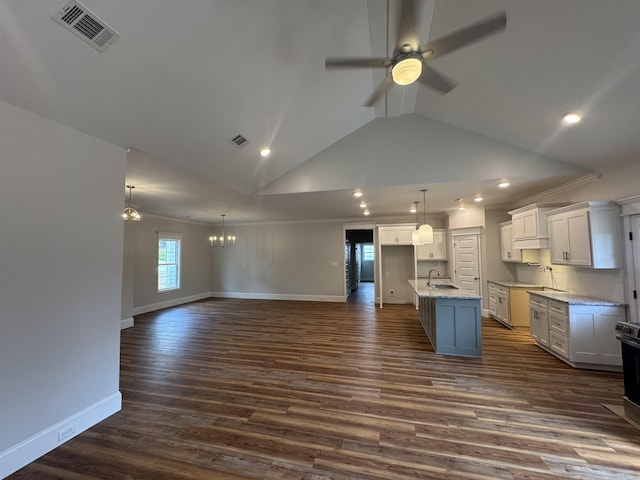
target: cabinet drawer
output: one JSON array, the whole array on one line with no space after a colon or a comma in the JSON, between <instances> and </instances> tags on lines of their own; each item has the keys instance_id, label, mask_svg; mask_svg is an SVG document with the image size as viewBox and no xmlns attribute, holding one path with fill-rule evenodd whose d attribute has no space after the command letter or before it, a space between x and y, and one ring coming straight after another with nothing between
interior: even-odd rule
<instances>
[{"instance_id":1,"label":"cabinet drawer","mask_svg":"<svg viewBox=\"0 0 640 480\"><path fill-rule=\"evenodd\" d=\"M538 296L533 295L529 295L529 299L531 307L538 307L543 309L547 309L548 307L548 300Z\"/></svg>"},{"instance_id":2,"label":"cabinet drawer","mask_svg":"<svg viewBox=\"0 0 640 480\"><path fill-rule=\"evenodd\" d=\"M560 315L552 311L549 314L549 328L558 332L564 335L568 336L569 332L569 318L565 315Z\"/></svg>"},{"instance_id":3,"label":"cabinet drawer","mask_svg":"<svg viewBox=\"0 0 640 480\"><path fill-rule=\"evenodd\" d=\"M569 358L569 339L565 336L558 333L550 329L549 336L549 348L560 355L566 358Z\"/></svg>"},{"instance_id":4,"label":"cabinet drawer","mask_svg":"<svg viewBox=\"0 0 640 480\"><path fill-rule=\"evenodd\" d=\"M508 288L498 285L496 285L495 288L497 293L504 295L508 295Z\"/></svg>"},{"instance_id":5,"label":"cabinet drawer","mask_svg":"<svg viewBox=\"0 0 640 480\"><path fill-rule=\"evenodd\" d=\"M558 314L567 316L568 314L568 305L567 303L555 300L549 300L549 309L550 313L556 313Z\"/></svg>"},{"instance_id":6,"label":"cabinet drawer","mask_svg":"<svg viewBox=\"0 0 640 480\"><path fill-rule=\"evenodd\" d=\"M489 292L495 292L497 287L496 286L494 283L489 282L488 284L488 288Z\"/></svg>"}]
</instances>

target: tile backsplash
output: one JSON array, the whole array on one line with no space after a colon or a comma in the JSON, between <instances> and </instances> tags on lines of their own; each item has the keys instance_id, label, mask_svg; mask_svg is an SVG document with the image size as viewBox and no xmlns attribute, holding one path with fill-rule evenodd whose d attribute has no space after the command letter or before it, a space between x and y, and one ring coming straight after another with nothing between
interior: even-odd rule
<instances>
[{"instance_id":1,"label":"tile backsplash","mask_svg":"<svg viewBox=\"0 0 640 480\"><path fill-rule=\"evenodd\" d=\"M419 260L417 263L417 277L427 277L430 269L435 268L439 271L440 275L444 277L449 277L449 269L447 261L432 261Z\"/></svg>"},{"instance_id":2,"label":"tile backsplash","mask_svg":"<svg viewBox=\"0 0 640 480\"><path fill-rule=\"evenodd\" d=\"M547 287L613 301L624 302L624 278L623 269L597 269L552 265L548 249L540 249L540 266L517 265L517 280L529 283L541 284ZM545 270L545 266L550 266L551 270Z\"/></svg>"}]
</instances>

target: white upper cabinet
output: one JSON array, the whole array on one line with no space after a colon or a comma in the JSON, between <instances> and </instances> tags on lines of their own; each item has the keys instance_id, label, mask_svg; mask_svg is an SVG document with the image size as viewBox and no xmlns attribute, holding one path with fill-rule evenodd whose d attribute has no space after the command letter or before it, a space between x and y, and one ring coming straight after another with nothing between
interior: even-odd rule
<instances>
[{"instance_id":1,"label":"white upper cabinet","mask_svg":"<svg viewBox=\"0 0 640 480\"><path fill-rule=\"evenodd\" d=\"M583 202L547 212L550 238L549 246L551 263L596 268L622 268L622 243L620 214L618 205L613 202Z\"/></svg>"},{"instance_id":2,"label":"white upper cabinet","mask_svg":"<svg viewBox=\"0 0 640 480\"><path fill-rule=\"evenodd\" d=\"M416 229L415 224L402 224L400 225L392 225L378 226L378 240L380 245L412 245L412 234Z\"/></svg>"},{"instance_id":3,"label":"white upper cabinet","mask_svg":"<svg viewBox=\"0 0 640 480\"><path fill-rule=\"evenodd\" d=\"M503 262L522 262L522 250L514 249L513 240L513 226L511 221L500 224L501 253L501 258Z\"/></svg>"},{"instance_id":4,"label":"white upper cabinet","mask_svg":"<svg viewBox=\"0 0 640 480\"><path fill-rule=\"evenodd\" d=\"M524 207L508 212L512 216L513 236L513 245L515 249L540 249L549 247L548 236L548 227L546 218L544 213L557 207L559 205L543 204L534 204Z\"/></svg>"},{"instance_id":5,"label":"white upper cabinet","mask_svg":"<svg viewBox=\"0 0 640 480\"><path fill-rule=\"evenodd\" d=\"M446 230L433 230L433 244L417 245L416 248L416 260L447 260L447 235Z\"/></svg>"},{"instance_id":6,"label":"white upper cabinet","mask_svg":"<svg viewBox=\"0 0 640 480\"><path fill-rule=\"evenodd\" d=\"M500 223L501 256L502 262L525 263L534 263L539 261L539 252L536 250L525 250L514 248L513 228L512 221Z\"/></svg>"}]
</instances>

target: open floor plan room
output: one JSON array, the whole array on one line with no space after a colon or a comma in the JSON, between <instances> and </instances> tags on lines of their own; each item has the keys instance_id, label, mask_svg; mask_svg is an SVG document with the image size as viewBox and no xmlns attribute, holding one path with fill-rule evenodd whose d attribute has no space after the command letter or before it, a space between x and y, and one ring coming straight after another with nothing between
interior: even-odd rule
<instances>
[{"instance_id":1,"label":"open floor plan room","mask_svg":"<svg viewBox=\"0 0 640 480\"><path fill-rule=\"evenodd\" d=\"M122 331L121 372L122 410L7 478L12 479L270 479L511 479L594 478L637 479L640 475L640 432L603 405L621 406L623 385L621 374L573 368L537 347L526 330L511 331L492 320L483 318L483 354L481 359L435 355L412 305L389 305L379 310L372 304L330 303L227 299L210 299L136 316L135 327Z\"/></svg>"}]
</instances>

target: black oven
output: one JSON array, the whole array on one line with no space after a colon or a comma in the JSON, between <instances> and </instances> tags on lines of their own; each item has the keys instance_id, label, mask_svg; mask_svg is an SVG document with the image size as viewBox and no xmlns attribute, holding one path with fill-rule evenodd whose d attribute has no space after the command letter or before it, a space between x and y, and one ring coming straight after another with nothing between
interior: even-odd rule
<instances>
[{"instance_id":1,"label":"black oven","mask_svg":"<svg viewBox=\"0 0 640 480\"><path fill-rule=\"evenodd\" d=\"M624 385L624 404L626 416L640 424L640 324L623 322L616 324L617 338L621 341Z\"/></svg>"}]
</instances>

